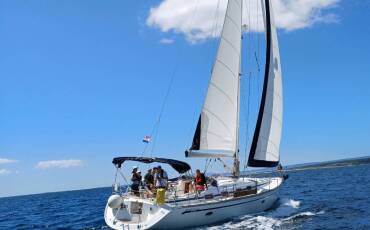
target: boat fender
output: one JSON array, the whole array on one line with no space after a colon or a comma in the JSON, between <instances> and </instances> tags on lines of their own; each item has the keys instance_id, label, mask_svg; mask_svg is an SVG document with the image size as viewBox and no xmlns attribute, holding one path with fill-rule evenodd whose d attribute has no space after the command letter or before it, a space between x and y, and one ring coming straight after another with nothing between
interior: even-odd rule
<instances>
[{"instance_id":1,"label":"boat fender","mask_svg":"<svg viewBox=\"0 0 370 230\"><path fill-rule=\"evenodd\" d=\"M113 209L117 209L118 208L123 204L123 200L121 196L119 195L113 195L109 197L108 202L108 206Z\"/></svg>"}]
</instances>

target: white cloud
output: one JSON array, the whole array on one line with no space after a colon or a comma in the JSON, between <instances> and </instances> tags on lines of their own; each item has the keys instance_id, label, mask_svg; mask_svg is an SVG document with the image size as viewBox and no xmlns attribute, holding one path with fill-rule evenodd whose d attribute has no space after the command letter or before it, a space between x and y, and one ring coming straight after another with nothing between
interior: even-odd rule
<instances>
[{"instance_id":1,"label":"white cloud","mask_svg":"<svg viewBox=\"0 0 370 230\"><path fill-rule=\"evenodd\" d=\"M19 162L16 160L4 158L0 158L0 164L7 164Z\"/></svg>"},{"instance_id":2,"label":"white cloud","mask_svg":"<svg viewBox=\"0 0 370 230\"><path fill-rule=\"evenodd\" d=\"M37 163L36 168L44 169L49 168L62 168L77 167L82 165L82 161L80 160L76 160L71 159L67 160L59 160L41 161Z\"/></svg>"},{"instance_id":3,"label":"white cloud","mask_svg":"<svg viewBox=\"0 0 370 230\"><path fill-rule=\"evenodd\" d=\"M160 41L160 43L165 44L173 44L174 42L174 40L172 39L166 38L162 38Z\"/></svg>"},{"instance_id":4,"label":"white cloud","mask_svg":"<svg viewBox=\"0 0 370 230\"><path fill-rule=\"evenodd\" d=\"M224 14L225 14L227 0L163 0L160 4L151 8L146 23L149 26L157 28L164 32L172 31L177 33L184 34L190 42L195 42L209 38L219 36L222 27ZM328 23L337 22L338 18L335 14L323 11L335 7L340 0L272 0L276 23L277 27L288 31L310 27L317 23ZM264 27L261 4L260 0L254 0L250 1L244 0L243 23L246 24L251 31L262 31Z\"/></svg>"},{"instance_id":5,"label":"white cloud","mask_svg":"<svg viewBox=\"0 0 370 230\"><path fill-rule=\"evenodd\" d=\"M11 171L4 169L0 169L0 176L5 175L7 175L11 173Z\"/></svg>"}]
</instances>

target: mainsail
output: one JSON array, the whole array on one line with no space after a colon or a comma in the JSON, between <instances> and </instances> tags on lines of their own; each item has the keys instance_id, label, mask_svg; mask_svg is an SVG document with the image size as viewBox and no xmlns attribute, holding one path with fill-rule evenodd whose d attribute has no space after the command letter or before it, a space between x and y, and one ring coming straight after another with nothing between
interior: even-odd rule
<instances>
[{"instance_id":1,"label":"mainsail","mask_svg":"<svg viewBox=\"0 0 370 230\"><path fill-rule=\"evenodd\" d=\"M248 166L257 167L274 167L278 165L280 158L279 151L282 126L282 114L283 110L282 91L282 84L280 60L279 50L277 36L272 9L270 2L270 0L265 0L264 8L266 35L266 59L262 97L256 126L252 142L248 162Z\"/></svg>"},{"instance_id":2,"label":"mainsail","mask_svg":"<svg viewBox=\"0 0 370 230\"><path fill-rule=\"evenodd\" d=\"M237 150L239 103L239 80L241 44L242 6L242 0L229 0L226 12L218 50L207 92L206 98L202 108L190 152L187 152L187 156L196 157L233 157Z\"/></svg>"},{"instance_id":3,"label":"mainsail","mask_svg":"<svg viewBox=\"0 0 370 230\"><path fill-rule=\"evenodd\" d=\"M208 89L206 98L198 122L192 145L189 153L187 150L186 155L192 157L234 157L236 160L235 168L238 164L237 161L238 149L239 103L240 78L239 73L240 67L242 8L242 0L229 0L216 59ZM249 154L248 165L254 167L273 167L278 165L280 158L279 152L281 135L283 106L282 95L282 83L279 50L277 36L271 4L269 0L262 0L266 32L266 58L263 89L256 126Z\"/></svg>"}]
</instances>

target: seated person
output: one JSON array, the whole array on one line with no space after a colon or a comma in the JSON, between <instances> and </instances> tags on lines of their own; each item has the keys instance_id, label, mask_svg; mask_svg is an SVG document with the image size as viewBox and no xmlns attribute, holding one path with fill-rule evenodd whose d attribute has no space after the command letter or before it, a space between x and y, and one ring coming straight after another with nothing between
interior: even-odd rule
<instances>
[{"instance_id":1,"label":"seated person","mask_svg":"<svg viewBox=\"0 0 370 230\"><path fill-rule=\"evenodd\" d=\"M196 191L204 191L207 185L206 184L206 179L204 174L199 171L201 170L197 169L196 171L196 175L194 180L195 186Z\"/></svg>"}]
</instances>

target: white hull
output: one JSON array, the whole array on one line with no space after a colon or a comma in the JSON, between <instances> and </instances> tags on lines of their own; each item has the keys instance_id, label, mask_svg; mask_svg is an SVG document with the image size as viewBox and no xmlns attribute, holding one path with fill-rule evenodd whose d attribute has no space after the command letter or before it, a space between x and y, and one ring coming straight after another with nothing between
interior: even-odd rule
<instances>
[{"instance_id":1,"label":"white hull","mask_svg":"<svg viewBox=\"0 0 370 230\"><path fill-rule=\"evenodd\" d=\"M133 198L125 199L125 204L128 208L135 201L143 203L141 215L134 215L130 221L120 221L114 216L118 214L107 205L105 212L105 219L108 226L114 229L172 229L185 228L212 224L224 221L236 216L246 214L257 213L271 208L278 198L278 191L282 182L281 178L275 178L275 180L271 180L263 186L258 189L257 194L250 195L239 197L231 197L224 199L218 199L204 200L201 202L195 203L191 201L180 202L176 203L172 202L166 203L162 205L157 205L148 201L148 199Z\"/></svg>"}]
</instances>

